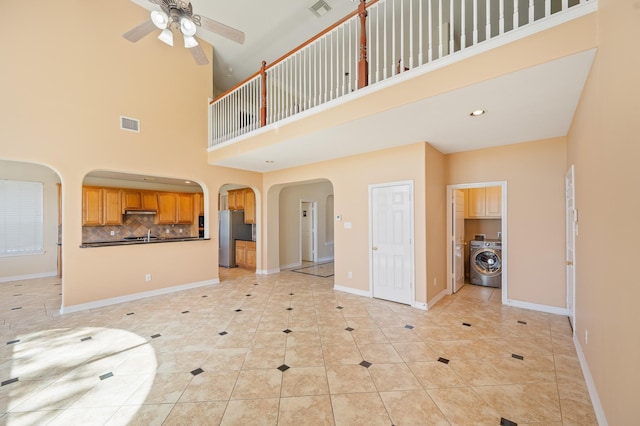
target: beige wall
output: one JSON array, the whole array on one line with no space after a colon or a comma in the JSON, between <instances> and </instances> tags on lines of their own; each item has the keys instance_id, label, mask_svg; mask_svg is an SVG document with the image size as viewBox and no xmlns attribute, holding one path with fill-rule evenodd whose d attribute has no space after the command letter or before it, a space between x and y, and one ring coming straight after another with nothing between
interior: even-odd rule
<instances>
[{"instance_id":1,"label":"beige wall","mask_svg":"<svg viewBox=\"0 0 640 426\"><path fill-rule=\"evenodd\" d=\"M459 184L502 181L507 181L507 205L502 207L507 209L507 259L508 299L561 308L566 308L566 289L564 255L565 245L564 177L566 169L566 142L564 138L546 140L454 154L446 156L448 171L447 184Z\"/></svg>"},{"instance_id":2,"label":"beige wall","mask_svg":"<svg viewBox=\"0 0 640 426\"><path fill-rule=\"evenodd\" d=\"M430 301L447 289L446 258L446 211L446 163L445 156L437 150L426 143L426 191L426 255L427 278L426 276L427 301ZM417 258L416 261L419 266L422 260Z\"/></svg>"},{"instance_id":3,"label":"beige wall","mask_svg":"<svg viewBox=\"0 0 640 426\"><path fill-rule=\"evenodd\" d=\"M0 160L0 179L39 182L43 183L43 241L44 253L35 255L22 256L0 257L0 282L14 278L34 276L53 275L57 274L58 204L58 193L56 184L60 182L56 173L48 167L26 163Z\"/></svg>"},{"instance_id":4,"label":"beige wall","mask_svg":"<svg viewBox=\"0 0 640 426\"><path fill-rule=\"evenodd\" d=\"M333 186L328 180L323 182L295 185L284 187L280 193L279 208L279 258L280 268L284 268L299 265L301 261L300 257L301 253L300 214L300 201L317 202L317 243L319 260L333 259L333 234L327 239L327 224L328 218L332 220L333 213L327 214L327 197L333 194Z\"/></svg>"},{"instance_id":5,"label":"beige wall","mask_svg":"<svg viewBox=\"0 0 640 426\"><path fill-rule=\"evenodd\" d=\"M640 203L638 195L640 148L640 121L638 117L640 54L637 43L640 38L640 9L637 2L600 0L598 17L599 31L599 48L568 138L568 162L575 165L576 206L578 211L579 233L576 239L576 335L583 350L610 426L638 423L640 387L640 340L636 326L639 318L637 305L640 298L640 283L638 277L638 237L640 233L640 223L637 219ZM584 336L588 329L588 343Z\"/></svg>"},{"instance_id":6,"label":"beige wall","mask_svg":"<svg viewBox=\"0 0 640 426\"><path fill-rule=\"evenodd\" d=\"M10 20L0 27L0 38L10 40L20 33L20 43L3 43L0 48L3 63L0 90L3 94L0 106L0 156L4 159L46 164L59 174L63 186L63 305L67 307L99 300L193 283L209 282L217 278L217 191L222 184L231 180L260 188L261 178L259 174L214 168L206 164L207 130L207 102L212 90L210 66L197 67L188 51L178 46L170 48L150 35L134 45L123 39L120 34L149 17L145 10L125 0L117 0L112 8L93 2L68 4L42 3L36 9L26 2L12 2L3 6L7 16L28 16L30 24L36 31L23 31L21 20ZM199 183L205 190L211 241L120 247L81 249L81 190L83 178L91 170L105 170L192 180ZM141 119L141 133L135 133L118 130L120 114ZM42 34L55 34L54 44ZM152 282L145 282L144 276L152 273Z\"/></svg>"},{"instance_id":7,"label":"beige wall","mask_svg":"<svg viewBox=\"0 0 640 426\"><path fill-rule=\"evenodd\" d=\"M280 266L275 256L279 253L278 212L278 198L283 184L321 179L327 179L332 183L334 191L334 215L342 215L342 220L334 224L335 284L362 292L369 292L369 224L368 185L373 184L410 180L414 180L415 202L415 255L417 260L426 259L425 216L425 166L425 143L419 143L395 149L381 151L264 174L264 188L268 195L263 207L267 210L266 226L268 233L265 237L266 250L263 261L271 270ZM426 263L416 261L416 301L426 303ZM344 229L344 222L352 223L352 229ZM348 279L348 272L352 272L354 278Z\"/></svg>"}]
</instances>

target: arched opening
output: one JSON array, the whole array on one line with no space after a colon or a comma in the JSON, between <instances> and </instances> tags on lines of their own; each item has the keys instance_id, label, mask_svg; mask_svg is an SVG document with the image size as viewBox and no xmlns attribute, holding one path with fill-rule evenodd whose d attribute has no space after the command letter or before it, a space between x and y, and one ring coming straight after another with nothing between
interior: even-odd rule
<instances>
[{"instance_id":1,"label":"arched opening","mask_svg":"<svg viewBox=\"0 0 640 426\"><path fill-rule=\"evenodd\" d=\"M259 194L252 188L246 185L238 184L225 184L220 188L218 197L218 214L219 266L226 269L239 268L244 271L255 272L260 269L258 233L258 204Z\"/></svg>"}]
</instances>

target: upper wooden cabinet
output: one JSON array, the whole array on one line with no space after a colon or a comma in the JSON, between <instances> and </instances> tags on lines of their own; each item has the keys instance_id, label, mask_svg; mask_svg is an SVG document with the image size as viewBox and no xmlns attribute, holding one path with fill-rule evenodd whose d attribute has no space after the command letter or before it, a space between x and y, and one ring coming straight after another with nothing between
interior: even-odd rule
<instances>
[{"instance_id":1,"label":"upper wooden cabinet","mask_svg":"<svg viewBox=\"0 0 640 426\"><path fill-rule=\"evenodd\" d=\"M204 214L204 194L202 193L195 193L194 196L194 208L195 208L194 212L195 216L203 216Z\"/></svg>"},{"instance_id":2,"label":"upper wooden cabinet","mask_svg":"<svg viewBox=\"0 0 640 426\"><path fill-rule=\"evenodd\" d=\"M502 215L502 206L501 187L497 186L496 187L476 188L467 189L467 195L465 203L466 217L469 218L500 218Z\"/></svg>"},{"instance_id":3,"label":"upper wooden cabinet","mask_svg":"<svg viewBox=\"0 0 640 426\"><path fill-rule=\"evenodd\" d=\"M248 187L244 192L244 213L245 211L244 219L245 224L256 224L256 206L255 193Z\"/></svg>"},{"instance_id":4,"label":"upper wooden cabinet","mask_svg":"<svg viewBox=\"0 0 640 426\"><path fill-rule=\"evenodd\" d=\"M127 210L157 210L158 208L157 192L147 191L143 191L132 189L124 189L122 192L122 209L123 213Z\"/></svg>"},{"instance_id":5,"label":"upper wooden cabinet","mask_svg":"<svg viewBox=\"0 0 640 426\"><path fill-rule=\"evenodd\" d=\"M194 212L193 207L194 195L190 193L157 193L158 205L158 212L156 216L156 223L161 224L192 224L194 221Z\"/></svg>"},{"instance_id":6,"label":"upper wooden cabinet","mask_svg":"<svg viewBox=\"0 0 640 426\"><path fill-rule=\"evenodd\" d=\"M123 221L122 214L122 190L117 188L83 187L83 201L82 205L83 221L83 225L88 226L115 225L122 225Z\"/></svg>"},{"instance_id":7,"label":"upper wooden cabinet","mask_svg":"<svg viewBox=\"0 0 640 426\"><path fill-rule=\"evenodd\" d=\"M247 224L256 224L256 201L255 194L251 188L242 188L228 191L228 210L244 210L244 222Z\"/></svg>"}]
</instances>

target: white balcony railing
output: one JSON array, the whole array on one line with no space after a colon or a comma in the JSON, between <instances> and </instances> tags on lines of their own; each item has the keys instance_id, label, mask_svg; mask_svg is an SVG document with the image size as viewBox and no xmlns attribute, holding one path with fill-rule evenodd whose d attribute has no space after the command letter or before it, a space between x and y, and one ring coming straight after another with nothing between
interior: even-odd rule
<instances>
[{"instance_id":1,"label":"white balcony railing","mask_svg":"<svg viewBox=\"0 0 640 426\"><path fill-rule=\"evenodd\" d=\"M214 147L265 126L413 69L442 59L501 36L561 16L567 18L560 23L589 12L594 0L376 0L367 2L362 0L358 10L289 54L268 66L264 62L261 71L213 101L210 106L210 148Z\"/></svg>"}]
</instances>

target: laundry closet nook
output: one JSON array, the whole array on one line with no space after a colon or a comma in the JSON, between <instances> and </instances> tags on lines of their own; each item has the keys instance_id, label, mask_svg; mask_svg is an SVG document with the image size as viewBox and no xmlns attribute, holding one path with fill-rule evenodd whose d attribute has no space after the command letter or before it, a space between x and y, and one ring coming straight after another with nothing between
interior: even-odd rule
<instances>
[{"instance_id":1,"label":"laundry closet nook","mask_svg":"<svg viewBox=\"0 0 640 426\"><path fill-rule=\"evenodd\" d=\"M465 282L475 284L497 287L501 287L501 256L502 206L502 186L492 186L490 187L470 188L464 189L464 212ZM484 246L483 253L478 253L479 246ZM482 282L473 279L475 274ZM477 255L471 256L474 249Z\"/></svg>"}]
</instances>

